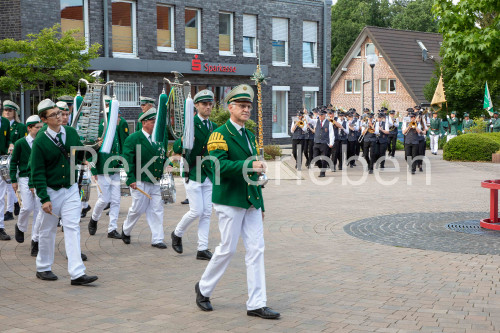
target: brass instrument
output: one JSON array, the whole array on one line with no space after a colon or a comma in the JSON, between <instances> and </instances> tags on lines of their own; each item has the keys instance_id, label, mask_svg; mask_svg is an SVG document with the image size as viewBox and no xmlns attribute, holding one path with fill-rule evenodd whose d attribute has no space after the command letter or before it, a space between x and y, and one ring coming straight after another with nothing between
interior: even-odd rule
<instances>
[{"instance_id":1,"label":"brass instrument","mask_svg":"<svg viewBox=\"0 0 500 333\"><path fill-rule=\"evenodd\" d=\"M296 125L300 127L303 127L304 126L304 122L301 120L297 122Z\"/></svg>"},{"instance_id":2,"label":"brass instrument","mask_svg":"<svg viewBox=\"0 0 500 333\"><path fill-rule=\"evenodd\" d=\"M414 130L417 126L417 122L415 121L411 121L409 125L410 128L414 128Z\"/></svg>"},{"instance_id":3,"label":"brass instrument","mask_svg":"<svg viewBox=\"0 0 500 333\"><path fill-rule=\"evenodd\" d=\"M368 128L368 132L372 134L375 132L375 126L373 120L372 122L372 118L370 118L369 121Z\"/></svg>"}]
</instances>

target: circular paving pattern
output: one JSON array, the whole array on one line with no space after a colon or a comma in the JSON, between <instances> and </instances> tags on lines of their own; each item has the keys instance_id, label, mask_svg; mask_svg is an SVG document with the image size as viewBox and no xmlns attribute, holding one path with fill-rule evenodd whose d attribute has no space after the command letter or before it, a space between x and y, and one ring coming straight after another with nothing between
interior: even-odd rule
<instances>
[{"instance_id":1,"label":"circular paving pattern","mask_svg":"<svg viewBox=\"0 0 500 333\"><path fill-rule=\"evenodd\" d=\"M489 212L442 212L440 213L413 213L379 216L356 221L344 226L344 231L352 236L368 241L391 246L457 253L478 254L489 254L500 255L500 232L479 228L479 220L489 216Z\"/></svg>"}]
</instances>

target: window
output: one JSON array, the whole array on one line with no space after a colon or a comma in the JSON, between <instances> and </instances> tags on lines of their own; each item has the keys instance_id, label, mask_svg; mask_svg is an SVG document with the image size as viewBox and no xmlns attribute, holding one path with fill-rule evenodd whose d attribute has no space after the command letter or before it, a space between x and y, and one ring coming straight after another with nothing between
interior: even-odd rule
<instances>
[{"instance_id":1,"label":"window","mask_svg":"<svg viewBox=\"0 0 500 333\"><path fill-rule=\"evenodd\" d=\"M352 80L345 80L345 92L346 94L350 94L353 93L353 84Z\"/></svg>"},{"instance_id":2,"label":"window","mask_svg":"<svg viewBox=\"0 0 500 333\"><path fill-rule=\"evenodd\" d=\"M113 0L112 5L112 44L113 56L124 57L137 56L136 19L136 2L125 0Z\"/></svg>"},{"instance_id":3,"label":"window","mask_svg":"<svg viewBox=\"0 0 500 333\"><path fill-rule=\"evenodd\" d=\"M303 107L304 107L310 112L313 108L317 107L317 92L319 91L319 87L303 87L303 92L302 99Z\"/></svg>"},{"instance_id":4,"label":"window","mask_svg":"<svg viewBox=\"0 0 500 333\"><path fill-rule=\"evenodd\" d=\"M389 93L396 93L396 79L389 79Z\"/></svg>"},{"instance_id":5,"label":"window","mask_svg":"<svg viewBox=\"0 0 500 333\"><path fill-rule=\"evenodd\" d=\"M219 15L219 55L233 55L233 13L228 13L220 12Z\"/></svg>"},{"instance_id":6,"label":"window","mask_svg":"<svg viewBox=\"0 0 500 333\"><path fill-rule=\"evenodd\" d=\"M354 79L353 82L354 88L353 86L354 92L355 93L361 93L361 79Z\"/></svg>"},{"instance_id":7,"label":"window","mask_svg":"<svg viewBox=\"0 0 500 333\"><path fill-rule=\"evenodd\" d=\"M139 97L141 93L139 85L135 82L116 82L114 88L114 92L121 106L126 107L133 107L140 106L140 102Z\"/></svg>"},{"instance_id":8,"label":"window","mask_svg":"<svg viewBox=\"0 0 500 333\"><path fill-rule=\"evenodd\" d=\"M274 86L272 94L272 137L275 138L285 137L289 137L288 132L288 93L291 87L287 86Z\"/></svg>"},{"instance_id":9,"label":"window","mask_svg":"<svg viewBox=\"0 0 500 333\"><path fill-rule=\"evenodd\" d=\"M272 61L274 66L281 66L288 65L288 19L280 18L272 18Z\"/></svg>"},{"instance_id":10,"label":"window","mask_svg":"<svg viewBox=\"0 0 500 333\"><path fill-rule=\"evenodd\" d=\"M174 51L174 8L170 6L161 5L157 5L157 47L158 51Z\"/></svg>"},{"instance_id":11,"label":"window","mask_svg":"<svg viewBox=\"0 0 500 333\"><path fill-rule=\"evenodd\" d=\"M244 14L243 17L243 56L252 57L256 57L256 48L257 26L257 15L250 15Z\"/></svg>"},{"instance_id":12,"label":"window","mask_svg":"<svg viewBox=\"0 0 500 333\"><path fill-rule=\"evenodd\" d=\"M375 54L375 47L373 43L367 43L365 46L365 57L366 57L371 54Z\"/></svg>"},{"instance_id":13,"label":"window","mask_svg":"<svg viewBox=\"0 0 500 333\"><path fill-rule=\"evenodd\" d=\"M303 67L315 67L317 62L317 22L308 21L304 21L303 24Z\"/></svg>"},{"instance_id":14,"label":"window","mask_svg":"<svg viewBox=\"0 0 500 333\"><path fill-rule=\"evenodd\" d=\"M80 31L74 35L76 39L82 39L86 40L87 48L89 44L88 9L88 0L60 0L61 12L61 31L64 32L70 30L78 29Z\"/></svg>"},{"instance_id":15,"label":"window","mask_svg":"<svg viewBox=\"0 0 500 333\"><path fill-rule=\"evenodd\" d=\"M379 79L379 93L387 93L387 81L389 80L385 79Z\"/></svg>"},{"instance_id":16,"label":"window","mask_svg":"<svg viewBox=\"0 0 500 333\"><path fill-rule=\"evenodd\" d=\"M186 53L201 53L201 21L200 23L201 11L198 9L192 9L186 8L185 13L185 49Z\"/></svg>"},{"instance_id":17,"label":"window","mask_svg":"<svg viewBox=\"0 0 500 333\"><path fill-rule=\"evenodd\" d=\"M360 47L357 51L355 56L353 57L356 58L361 58L361 49Z\"/></svg>"}]
</instances>

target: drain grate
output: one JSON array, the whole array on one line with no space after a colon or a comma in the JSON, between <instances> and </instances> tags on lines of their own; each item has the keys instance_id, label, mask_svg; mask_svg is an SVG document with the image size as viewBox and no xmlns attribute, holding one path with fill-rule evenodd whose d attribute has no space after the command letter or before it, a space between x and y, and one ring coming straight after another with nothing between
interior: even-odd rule
<instances>
[{"instance_id":1,"label":"drain grate","mask_svg":"<svg viewBox=\"0 0 500 333\"><path fill-rule=\"evenodd\" d=\"M454 222L447 224L446 227L447 229L458 232L472 234L490 234L490 230L486 230L480 227L480 221L478 220L465 220L467 221Z\"/></svg>"}]
</instances>

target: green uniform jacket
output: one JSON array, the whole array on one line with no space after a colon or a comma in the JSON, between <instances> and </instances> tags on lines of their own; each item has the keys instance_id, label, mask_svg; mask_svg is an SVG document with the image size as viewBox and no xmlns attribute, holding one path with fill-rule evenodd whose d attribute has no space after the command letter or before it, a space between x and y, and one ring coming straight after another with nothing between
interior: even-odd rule
<instances>
[{"instance_id":1,"label":"green uniform jacket","mask_svg":"<svg viewBox=\"0 0 500 333\"><path fill-rule=\"evenodd\" d=\"M16 143L15 142L21 138L23 138L28 134L27 130L27 126L25 124L14 121L12 125L10 128L10 141L14 144Z\"/></svg>"},{"instance_id":2,"label":"green uniform jacket","mask_svg":"<svg viewBox=\"0 0 500 333\"><path fill-rule=\"evenodd\" d=\"M492 128L492 132L500 132L500 118L496 119L493 119L492 123L493 127Z\"/></svg>"},{"instance_id":3,"label":"green uniform jacket","mask_svg":"<svg viewBox=\"0 0 500 333\"><path fill-rule=\"evenodd\" d=\"M95 163L95 167L91 168L91 173L94 175L99 175L108 174L110 175L115 173L118 171L112 171L108 169L114 168L117 169L121 167L120 160L116 159L109 163L107 168L108 172L104 172L104 167L106 162L108 158L115 156L120 156L120 147L118 135L118 128L115 134L113 142L110 153L97 152L97 160ZM102 138L104 127L102 121L99 127L98 136ZM90 157L89 161L92 159Z\"/></svg>"},{"instance_id":4,"label":"green uniform jacket","mask_svg":"<svg viewBox=\"0 0 500 333\"><path fill-rule=\"evenodd\" d=\"M17 183L17 172L19 167L19 177L30 177L30 170L28 165L30 157L31 151L32 150L28 143L24 137L24 139L16 141L12 155L10 163L10 176L12 183Z\"/></svg>"},{"instance_id":5,"label":"green uniform jacket","mask_svg":"<svg viewBox=\"0 0 500 333\"><path fill-rule=\"evenodd\" d=\"M243 168L251 169L253 161L257 160L257 154L255 136L249 131L247 131L252 149L251 154L248 148L248 144L243 136L235 129L229 119L225 124L215 130L210 137L207 147L210 155L218 159L220 170L215 169L218 166L214 166L214 177L212 199L213 203L249 209L252 205L257 209L261 208L264 212L264 204L261 186L248 184L243 176ZM258 179L258 174L254 172L247 172L250 180L255 181ZM217 180L218 170L221 177Z\"/></svg>"},{"instance_id":6,"label":"green uniform jacket","mask_svg":"<svg viewBox=\"0 0 500 333\"><path fill-rule=\"evenodd\" d=\"M166 154L164 144L154 142L151 144L143 133L142 131L137 131L129 136L125 141L123 149L123 156L127 162L129 169L127 170L127 180L126 184L129 185L138 181L154 183L160 180L161 176L162 176L164 164L166 160ZM155 158L154 162L150 163L147 168L154 178L150 178L146 172L142 172L138 176L138 167L142 169L154 158ZM137 162L137 145L141 146L140 166L136 164Z\"/></svg>"},{"instance_id":7,"label":"green uniform jacket","mask_svg":"<svg viewBox=\"0 0 500 333\"><path fill-rule=\"evenodd\" d=\"M141 131L142 127L142 122L140 121L138 121L137 124L135 132L137 132ZM143 112L140 112L138 116L138 119L143 115Z\"/></svg>"},{"instance_id":8,"label":"green uniform jacket","mask_svg":"<svg viewBox=\"0 0 500 333\"><path fill-rule=\"evenodd\" d=\"M70 188L78 179L76 169L73 181L71 183L70 163L49 137L45 133L37 136L33 143L31 157L31 176L33 185L42 204L51 200L47 192L47 187L57 190L61 188ZM64 126L66 133L66 140L64 147L69 154L73 154L76 152L70 151L70 147L83 146L75 129L68 126ZM75 164L81 164L83 156L83 151L79 151L75 159Z\"/></svg>"},{"instance_id":9,"label":"green uniform jacket","mask_svg":"<svg viewBox=\"0 0 500 333\"><path fill-rule=\"evenodd\" d=\"M120 154L121 152L121 146L122 148L126 139L129 135L130 134L129 131L128 124L124 118L122 117L120 117L120 121L118 125L117 132L119 141L120 149Z\"/></svg>"},{"instance_id":10,"label":"green uniform jacket","mask_svg":"<svg viewBox=\"0 0 500 333\"><path fill-rule=\"evenodd\" d=\"M450 135L457 135L458 124L459 122L457 117L453 118L453 120L450 116L450 119L448 121L450 125L449 131Z\"/></svg>"},{"instance_id":11,"label":"green uniform jacket","mask_svg":"<svg viewBox=\"0 0 500 333\"><path fill-rule=\"evenodd\" d=\"M471 128L473 124L473 120L472 119L466 120L464 119L462 122L462 129L464 133L470 132L470 128Z\"/></svg>"},{"instance_id":12,"label":"green uniform jacket","mask_svg":"<svg viewBox=\"0 0 500 333\"><path fill-rule=\"evenodd\" d=\"M208 176L211 181L213 181L213 164L206 160L200 165L197 161L197 157L201 156L200 160L209 154L207 148L208 140L211 134L218 126L213 122L209 121L210 131L196 114L194 117L194 127L195 131L194 136L194 145L192 150L185 157L189 167L189 180L196 181L203 183ZM180 137L174 142L173 151L178 154L182 154L182 141ZM197 180L197 174L201 173L201 178ZM182 171L182 177L185 177L183 169Z\"/></svg>"},{"instance_id":13,"label":"green uniform jacket","mask_svg":"<svg viewBox=\"0 0 500 333\"><path fill-rule=\"evenodd\" d=\"M441 121L439 118L433 119L435 118L431 118L430 121L430 129L429 134L432 135L439 135L440 133L440 129Z\"/></svg>"},{"instance_id":14,"label":"green uniform jacket","mask_svg":"<svg viewBox=\"0 0 500 333\"><path fill-rule=\"evenodd\" d=\"M6 155L8 152L9 145L11 144L10 133L10 124L9 120L3 117L1 117L0 132L0 155Z\"/></svg>"}]
</instances>

